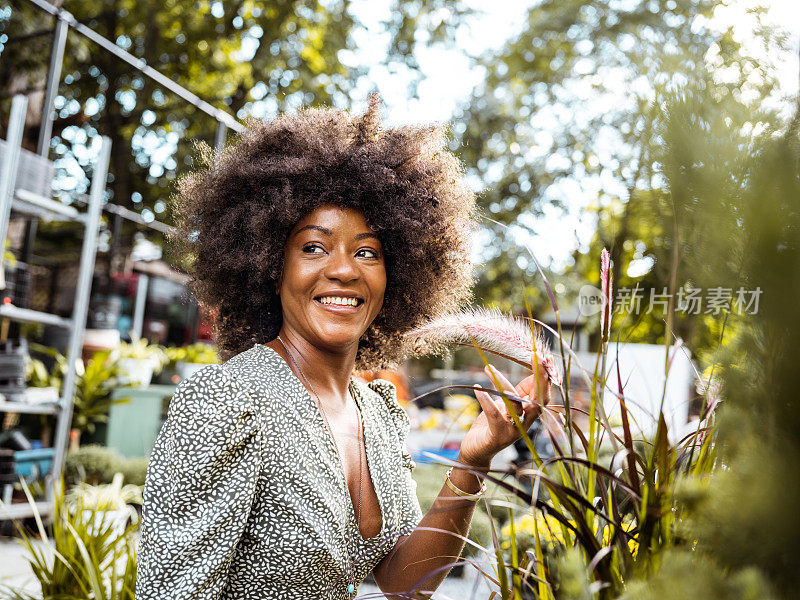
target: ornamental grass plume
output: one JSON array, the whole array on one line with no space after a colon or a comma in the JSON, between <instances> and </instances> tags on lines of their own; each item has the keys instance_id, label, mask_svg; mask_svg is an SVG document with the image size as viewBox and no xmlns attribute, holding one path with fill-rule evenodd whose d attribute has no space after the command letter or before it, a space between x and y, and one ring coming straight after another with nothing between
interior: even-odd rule
<instances>
[{"instance_id":1,"label":"ornamental grass plume","mask_svg":"<svg viewBox=\"0 0 800 600\"><path fill-rule=\"evenodd\" d=\"M480 349L532 366L535 358L553 384L562 385L562 378L547 342L538 328L534 330L525 320L506 315L495 309L479 309L466 309L433 319L405 334L411 338L421 340L434 347L454 343L477 345Z\"/></svg>"},{"instance_id":2,"label":"ornamental grass plume","mask_svg":"<svg viewBox=\"0 0 800 600\"><path fill-rule=\"evenodd\" d=\"M601 255L601 285L602 299L601 328L602 340L607 341L609 337L612 306L613 287L610 266L611 268L611 260L610 255L607 249L603 248Z\"/></svg>"}]
</instances>

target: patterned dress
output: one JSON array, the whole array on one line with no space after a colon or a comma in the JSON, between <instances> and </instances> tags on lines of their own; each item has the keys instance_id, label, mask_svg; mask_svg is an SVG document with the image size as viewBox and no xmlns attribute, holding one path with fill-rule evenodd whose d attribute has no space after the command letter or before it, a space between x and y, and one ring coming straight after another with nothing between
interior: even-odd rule
<instances>
[{"instance_id":1,"label":"patterned dress","mask_svg":"<svg viewBox=\"0 0 800 600\"><path fill-rule=\"evenodd\" d=\"M350 557L355 557L355 580L358 585L392 548L399 537L410 533L423 517L411 474L414 464L404 447L410 424L391 383L379 379L366 384L352 377L349 388L361 412L368 465L382 515L383 527L376 536L364 539L358 530L343 471L331 436L311 395L276 351L259 343L222 364L208 365L180 383L169 406L168 417L155 443L145 483L136 600L198 599L249 600L346 600Z\"/></svg>"}]
</instances>

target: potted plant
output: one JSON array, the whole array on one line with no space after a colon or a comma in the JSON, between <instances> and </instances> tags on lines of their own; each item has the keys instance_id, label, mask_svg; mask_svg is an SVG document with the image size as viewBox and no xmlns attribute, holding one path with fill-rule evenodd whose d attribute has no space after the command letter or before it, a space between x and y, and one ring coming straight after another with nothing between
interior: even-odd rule
<instances>
[{"instance_id":1,"label":"potted plant","mask_svg":"<svg viewBox=\"0 0 800 600\"><path fill-rule=\"evenodd\" d=\"M71 435L71 448L77 448L82 432L93 433L97 423L107 422L110 404L128 401L128 397L112 400L111 395L115 387L119 385L118 355L116 351L100 350L95 352L87 362L79 358L75 361L76 383L74 396ZM29 380L34 385L60 389L67 369L66 357L55 349L35 343L30 343L30 349L53 357L55 362L49 373L39 359L32 359Z\"/></svg>"},{"instance_id":2,"label":"potted plant","mask_svg":"<svg viewBox=\"0 0 800 600\"><path fill-rule=\"evenodd\" d=\"M67 503L72 509L83 510L85 519L98 529L103 529L107 523L117 535L122 535L129 523L138 521L138 513L130 504L142 504L142 487L130 484L123 485L123 473L116 473L111 483L94 485L84 482L80 482L70 489L66 496Z\"/></svg>"},{"instance_id":3,"label":"potted plant","mask_svg":"<svg viewBox=\"0 0 800 600\"><path fill-rule=\"evenodd\" d=\"M54 486L55 505L50 527L45 528L43 518L36 509L31 492L23 482L23 487L34 510L37 537L15 522L19 542L23 547L32 572L35 595L13 589L5 584L0 585L5 597L21 600L33 597L50 598L83 598L133 600L137 567L135 542L139 525L135 510L127 515L124 527L110 521L108 511L98 507L119 506L119 502L136 501L135 492L124 486L108 486L100 491L82 489L65 497L63 479Z\"/></svg>"},{"instance_id":4,"label":"potted plant","mask_svg":"<svg viewBox=\"0 0 800 600\"><path fill-rule=\"evenodd\" d=\"M187 378L207 364L215 364L220 362L216 347L213 345L201 342L197 342L174 350L180 351L174 354L181 356L176 360L176 370L181 379Z\"/></svg>"},{"instance_id":5,"label":"potted plant","mask_svg":"<svg viewBox=\"0 0 800 600\"><path fill-rule=\"evenodd\" d=\"M131 343L122 342L116 350L117 354L117 362L119 369L119 383L134 385L148 386L152 379L153 373L159 373L168 360L163 348L157 344L150 344L147 339L134 336Z\"/></svg>"},{"instance_id":6,"label":"potted plant","mask_svg":"<svg viewBox=\"0 0 800 600\"><path fill-rule=\"evenodd\" d=\"M106 422L111 404L128 401L129 397L112 400L111 395L115 387L119 384L118 375L118 366L112 351L102 350L94 353L91 359L84 366L83 361L78 361L80 367L76 384L72 422L72 428L80 433L84 432L93 433L97 423Z\"/></svg>"}]
</instances>

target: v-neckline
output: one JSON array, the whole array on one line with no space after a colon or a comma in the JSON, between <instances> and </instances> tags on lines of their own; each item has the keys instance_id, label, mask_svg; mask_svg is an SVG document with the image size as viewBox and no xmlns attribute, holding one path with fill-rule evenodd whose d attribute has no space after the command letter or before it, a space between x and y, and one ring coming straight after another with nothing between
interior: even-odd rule
<instances>
[{"instance_id":1,"label":"v-neckline","mask_svg":"<svg viewBox=\"0 0 800 600\"><path fill-rule=\"evenodd\" d=\"M376 457L371 428L363 418L364 412L361 405L362 399L357 384L351 375L348 384L348 389L352 395L357 408L362 425L366 458L368 467L367 474L377 498L381 517L381 528L377 534L366 538L362 535L357 523L354 505L341 459L338 453L332 432L326 424L319 407L310 392L279 353L269 346L259 343L258 346L268 351L278 360L281 367L286 370L294 385L301 389L305 398L313 408L315 416L314 421L322 429L330 447L333 451L347 499L349 522L362 543L376 540L383 536L387 528L384 504L381 493L372 475Z\"/></svg>"}]
</instances>

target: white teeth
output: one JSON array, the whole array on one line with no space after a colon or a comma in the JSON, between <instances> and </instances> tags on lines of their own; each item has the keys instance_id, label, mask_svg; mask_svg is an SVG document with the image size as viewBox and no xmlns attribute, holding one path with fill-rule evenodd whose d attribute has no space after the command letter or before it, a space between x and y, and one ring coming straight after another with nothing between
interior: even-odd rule
<instances>
[{"instance_id":1,"label":"white teeth","mask_svg":"<svg viewBox=\"0 0 800 600\"><path fill-rule=\"evenodd\" d=\"M320 297L320 302L324 304L333 304L349 306L356 306L358 302L356 298L332 297Z\"/></svg>"}]
</instances>

